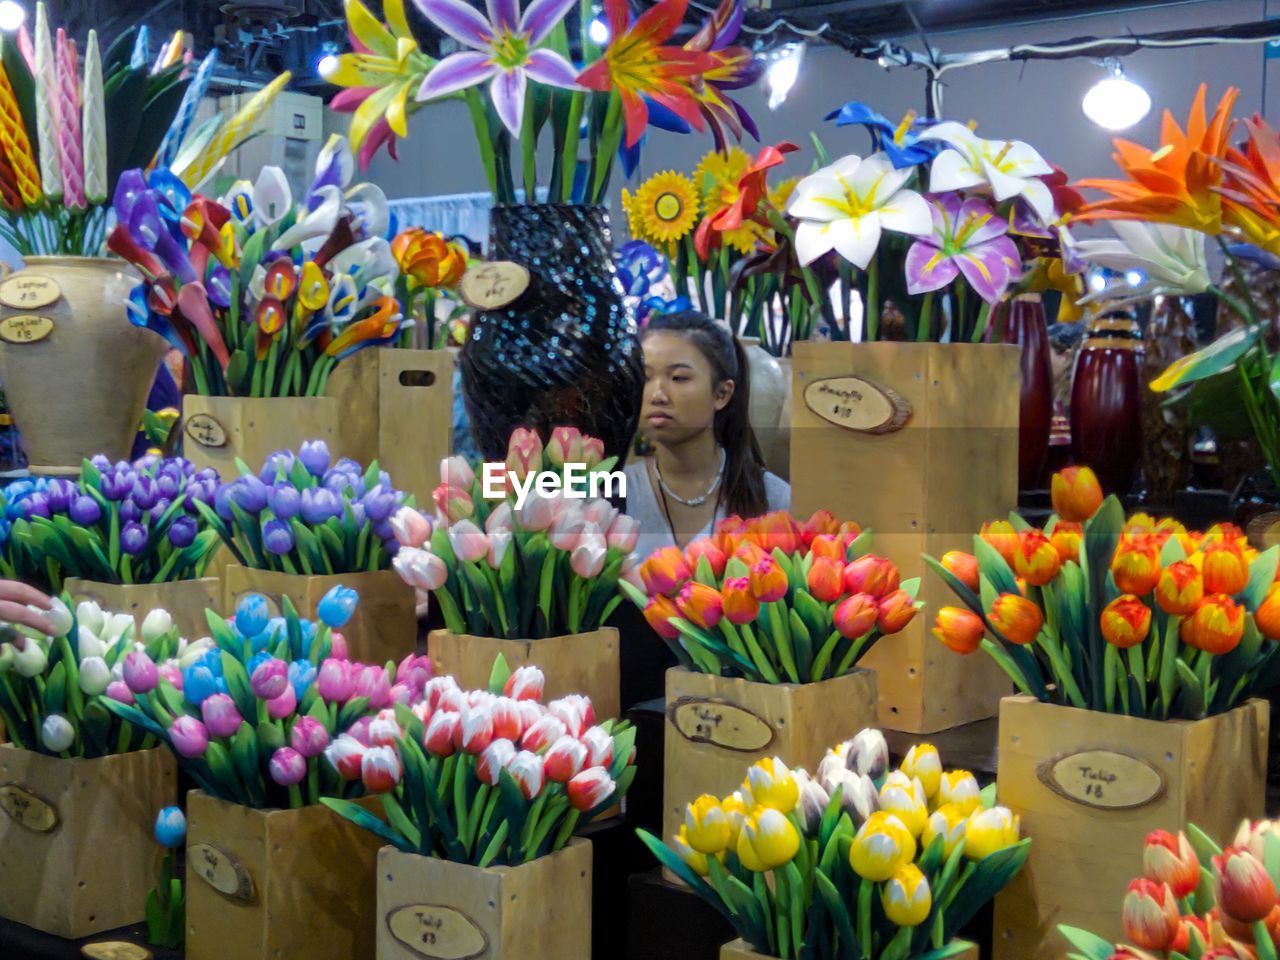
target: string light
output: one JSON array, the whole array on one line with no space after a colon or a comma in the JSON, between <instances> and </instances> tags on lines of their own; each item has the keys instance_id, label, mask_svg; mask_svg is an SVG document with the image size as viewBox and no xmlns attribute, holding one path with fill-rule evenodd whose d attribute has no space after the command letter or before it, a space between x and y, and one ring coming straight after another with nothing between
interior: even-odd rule
<instances>
[{"instance_id":1,"label":"string light","mask_svg":"<svg viewBox=\"0 0 1280 960\"><path fill-rule=\"evenodd\" d=\"M321 45L321 55L316 62L315 68L318 75L322 78L328 78L339 66L338 51L338 45L334 42L328 41Z\"/></svg>"},{"instance_id":2,"label":"string light","mask_svg":"<svg viewBox=\"0 0 1280 960\"><path fill-rule=\"evenodd\" d=\"M608 26L604 19L600 16L596 16L590 23L588 29L588 34L591 41L598 46L602 46L608 43L610 35Z\"/></svg>"},{"instance_id":3,"label":"string light","mask_svg":"<svg viewBox=\"0 0 1280 960\"><path fill-rule=\"evenodd\" d=\"M775 110L782 105L797 81L805 53L805 43L792 42L775 49L768 56L769 64L766 70L765 81L768 92L768 106L770 110Z\"/></svg>"},{"instance_id":4,"label":"string light","mask_svg":"<svg viewBox=\"0 0 1280 960\"><path fill-rule=\"evenodd\" d=\"M1109 58L1106 62L1109 75L1089 89L1082 102L1083 112L1091 121L1107 130L1115 131L1127 129L1140 121L1151 111L1151 98L1141 86L1126 77L1117 60Z\"/></svg>"}]
</instances>

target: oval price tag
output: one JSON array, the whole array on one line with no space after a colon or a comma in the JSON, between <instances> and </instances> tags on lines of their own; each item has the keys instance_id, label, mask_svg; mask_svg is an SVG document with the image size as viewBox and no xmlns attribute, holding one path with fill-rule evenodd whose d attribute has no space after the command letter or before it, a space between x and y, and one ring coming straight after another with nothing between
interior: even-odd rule
<instances>
[{"instance_id":1,"label":"oval price tag","mask_svg":"<svg viewBox=\"0 0 1280 960\"><path fill-rule=\"evenodd\" d=\"M775 735L772 726L765 720L751 711L723 701L689 698L677 701L671 708L671 721L681 735L693 742L707 743L734 751L751 753L763 750L771 744Z\"/></svg>"},{"instance_id":2,"label":"oval price tag","mask_svg":"<svg viewBox=\"0 0 1280 960\"><path fill-rule=\"evenodd\" d=\"M16 309L34 309L54 304L61 296L61 291L57 281L50 277L22 272L11 276L0 282L0 303Z\"/></svg>"},{"instance_id":3,"label":"oval price tag","mask_svg":"<svg viewBox=\"0 0 1280 960\"><path fill-rule=\"evenodd\" d=\"M227 853L207 843L196 843L188 848L188 861L194 872L211 887L228 898L245 903L254 902L256 892L254 882L245 867Z\"/></svg>"},{"instance_id":4,"label":"oval price tag","mask_svg":"<svg viewBox=\"0 0 1280 960\"><path fill-rule=\"evenodd\" d=\"M54 328L53 319L44 316L23 314L6 317L0 321L0 339L13 344L24 344L38 342L48 337Z\"/></svg>"},{"instance_id":5,"label":"oval price tag","mask_svg":"<svg viewBox=\"0 0 1280 960\"><path fill-rule=\"evenodd\" d=\"M0 808L20 826L37 833L49 833L58 826L59 818L56 808L47 801L19 785L10 783L0 787Z\"/></svg>"},{"instance_id":6,"label":"oval price tag","mask_svg":"<svg viewBox=\"0 0 1280 960\"><path fill-rule=\"evenodd\" d=\"M805 404L816 415L838 426L855 431L873 434L882 434L900 430L910 419L912 408L909 402L892 390L857 376L846 376L820 379L809 383L803 394Z\"/></svg>"},{"instance_id":7,"label":"oval price tag","mask_svg":"<svg viewBox=\"0 0 1280 960\"><path fill-rule=\"evenodd\" d=\"M1086 750L1046 762L1037 772L1042 782L1067 799L1083 805L1109 810L1130 809L1145 806L1163 795L1165 788L1164 778L1160 771L1146 761L1124 754L1107 750Z\"/></svg>"},{"instance_id":8,"label":"oval price tag","mask_svg":"<svg viewBox=\"0 0 1280 960\"><path fill-rule=\"evenodd\" d=\"M197 413L186 419L185 430L188 437L205 447L217 448L225 446L228 441L227 433L219 421L211 415L206 413Z\"/></svg>"},{"instance_id":9,"label":"oval price tag","mask_svg":"<svg viewBox=\"0 0 1280 960\"><path fill-rule=\"evenodd\" d=\"M475 264L467 270L459 283L459 291L467 304L478 310L485 311L498 309L513 302L528 288L530 281L529 271L522 265L507 260Z\"/></svg>"},{"instance_id":10,"label":"oval price tag","mask_svg":"<svg viewBox=\"0 0 1280 960\"><path fill-rule=\"evenodd\" d=\"M486 952L488 944L485 934L470 917L458 910L447 906L427 904L414 904L398 908L386 916L387 927L394 937L416 955L434 960L469 960Z\"/></svg>"}]
</instances>

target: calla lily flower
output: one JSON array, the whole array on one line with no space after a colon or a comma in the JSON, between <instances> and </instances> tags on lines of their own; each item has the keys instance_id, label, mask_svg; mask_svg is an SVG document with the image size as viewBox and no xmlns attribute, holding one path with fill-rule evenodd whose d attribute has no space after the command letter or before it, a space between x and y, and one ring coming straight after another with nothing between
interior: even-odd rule
<instances>
[{"instance_id":1,"label":"calla lily flower","mask_svg":"<svg viewBox=\"0 0 1280 960\"><path fill-rule=\"evenodd\" d=\"M342 360L363 348L391 342L399 332L403 317L398 304L393 298L384 297L379 300L376 312L370 316L349 325L329 343L325 350L326 355Z\"/></svg>"},{"instance_id":2,"label":"calla lily flower","mask_svg":"<svg viewBox=\"0 0 1280 960\"><path fill-rule=\"evenodd\" d=\"M156 253L168 269L184 283L190 283L196 279L194 270L187 256L186 252L170 232L160 215L159 207L152 193L144 193L134 200L128 220L130 235L146 248Z\"/></svg>"},{"instance_id":3,"label":"calla lily flower","mask_svg":"<svg viewBox=\"0 0 1280 960\"><path fill-rule=\"evenodd\" d=\"M273 262L267 271L264 283L264 289L268 297L273 297L281 301L287 300L297 286L298 279L296 270L290 260L282 258Z\"/></svg>"},{"instance_id":4,"label":"calla lily flower","mask_svg":"<svg viewBox=\"0 0 1280 960\"><path fill-rule=\"evenodd\" d=\"M148 189L142 171L135 168L124 171L120 174L113 197L113 207L118 221L127 223L132 212L133 206L139 197L146 195Z\"/></svg>"},{"instance_id":5,"label":"calla lily flower","mask_svg":"<svg viewBox=\"0 0 1280 960\"><path fill-rule=\"evenodd\" d=\"M240 257L241 252L235 227L230 220L219 229L222 255L217 259L232 267L239 267Z\"/></svg>"},{"instance_id":6,"label":"calla lily flower","mask_svg":"<svg viewBox=\"0 0 1280 960\"><path fill-rule=\"evenodd\" d=\"M107 242L108 250L126 260L135 267L151 282L167 274L166 266L154 253L140 245L133 237L125 223L118 222L109 235Z\"/></svg>"},{"instance_id":7,"label":"calla lily flower","mask_svg":"<svg viewBox=\"0 0 1280 960\"><path fill-rule=\"evenodd\" d=\"M920 194L903 188L912 171L895 169L886 154L878 153L864 159L854 155L847 156L801 180L788 206L788 213L800 220L796 231L795 248L801 265L807 265L833 249L860 269L865 269L877 250L883 228L922 237L932 232L933 222L929 206Z\"/></svg>"},{"instance_id":8,"label":"calla lily flower","mask_svg":"<svg viewBox=\"0 0 1280 960\"><path fill-rule=\"evenodd\" d=\"M240 223L248 223L253 214L253 185L247 180L242 179L234 182L220 203L228 209L233 217Z\"/></svg>"},{"instance_id":9,"label":"calla lily flower","mask_svg":"<svg viewBox=\"0 0 1280 960\"><path fill-rule=\"evenodd\" d=\"M488 0L489 20L463 0L413 0L420 11L440 30L471 49L447 55L429 72L416 94L419 101L436 99L492 79L489 91L499 118L514 137L521 131L528 79L555 87L575 89L576 69L560 54L540 46L575 4L573 0L532 0L521 17L517 0Z\"/></svg>"},{"instance_id":10,"label":"calla lily flower","mask_svg":"<svg viewBox=\"0 0 1280 960\"><path fill-rule=\"evenodd\" d=\"M150 171L147 177L147 184L149 188L161 194L166 200L173 211L183 211L190 203L192 198L191 191L183 181L166 167L158 167Z\"/></svg>"},{"instance_id":11,"label":"calla lily flower","mask_svg":"<svg viewBox=\"0 0 1280 960\"><path fill-rule=\"evenodd\" d=\"M1044 223L1052 223L1056 218L1051 190L1039 177L1054 174L1054 169L1031 145L1015 140L987 140L979 137L967 126L951 121L936 124L920 134L920 139L942 141L955 149L941 151L934 160L930 174L930 192L941 193L987 185L997 203L1019 196L1025 198Z\"/></svg>"},{"instance_id":12,"label":"calla lily flower","mask_svg":"<svg viewBox=\"0 0 1280 960\"><path fill-rule=\"evenodd\" d=\"M228 368L230 360L229 352L210 309L207 295L203 283L186 283L178 290L176 306L182 317L196 328L224 371Z\"/></svg>"},{"instance_id":13,"label":"calla lily flower","mask_svg":"<svg viewBox=\"0 0 1280 960\"><path fill-rule=\"evenodd\" d=\"M332 329L336 329L349 322L354 318L359 295L359 291L353 277L349 274L336 274L331 285L329 300L325 309L325 320Z\"/></svg>"},{"instance_id":14,"label":"calla lily flower","mask_svg":"<svg viewBox=\"0 0 1280 960\"><path fill-rule=\"evenodd\" d=\"M132 325L152 330L160 335L174 347L187 354L192 350L193 345L185 341L180 333L168 319L152 310L148 303L147 284L139 284L131 290L126 307L127 316Z\"/></svg>"},{"instance_id":15,"label":"calla lily flower","mask_svg":"<svg viewBox=\"0 0 1280 960\"><path fill-rule=\"evenodd\" d=\"M1017 248L1007 235L1008 227L988 202L978 196L963 200L958 194L950 193L933 198L930 204L933 222L933 235L916 241L908 251L905 264L908 293L914 295L944 288L962 274L977 294L988 303L997 303L1011 281L1017 277L1021 266Z\"/></svg>"},{"instance_id":16,"label":"calla lily flower","mask_svg":"<svg viewBox=\"0 0 1280 960\"><path fill-rule=\"evenodd\" d=\"M885 152L897 170L930 162L944 146L939 141L921 140L920 133L932 124L928 121L919 120L915 111L909 111L900 123L896 124L861 101L851 101L825 115L826 120L835 122L837 126L860 125L866 128L871 138L874 150Z\"/></svg>"},{"instance_id":17,"label":"calla lily flower","mask_svg":"<svg viewBox=\"0 0 1280 960\"><path fill-rule=\"evenodd\" d=\"M307 310L313 312L324 308L328 302L330 294L329 283L322 270L313 261L308 261L303 264L297 300Z\"/></svg>"},{"instance_id":18,"label":"calla lily flower","mask_svg":"<svg viewBox=\"0 0 1280 960\"><path fill-rule=\"evenodd\" d=\"M252 194L253 215L262 227L271 227L292 211L292 197L288 182L282 169L274 166L263 167L253 187Z\"/></svg>"},{"instance_id":19,"label":"calla lily flower","mask_svg":"<svg viewBox=\"0 0 1280 960\"><path fill-rule=\"evenodd\" d=\"M178 287L176 279L167 274L153 280L148 295L148 305L151 310L164 317L170 317L177 305Z\"/></svg>"},{"instance_id":20,"label":"calla lily flower","mask_svg":"<svg viewBox=\"0 0 1280 960\"><path fill-rule=\"evenodd\" d=\"M231 295L230 272L226 266L219 265L209 273L206 283L206 287L209 301L214 305L225 310L230 306Z\"/></svg>"},{"instance_id":21,"label":"calla lily flower","mask_svg":"<svg viewBox=\"0 0 1280 960\"><path fill-rule=\"evenodd\" d=\"M289 250L308 241L330 235L336 225L343 206L343 196L338 186L327 185L319 188L314 194L321 201L317 206L281 234L272 245L272 250Z\"/></svg>"},{"instance_id":22,"label":"calla lily flower","mask_svg":"<svg viewBox=\"0 0 1280 960\"><path fill-rule=\"evenodd\" d=\"M365 182L347 191L345 197L347 205L354 218L353 226L357 235L363 238L386 238L390 222L390 211L385 193L376 184Z\"/></svg>"},{"instance_id":23,"label":"calla lily flower","mask_svg":"<svg viewBox=\"0 0 1280 960\"><path fill-rule=\"evenodd\" d=\"M387 240L382 237L372 237L346 248L333 257L328 265L333 274L351 274L358 285L367 284L373 277L398 275L398 267Z\"/></svg>"},{"instance_id":24,"label":"calla lily flower","mask_svg":"<svg viewBox=\"0 0 1280 960\"><path fill-rule=\"evenodd\" d=\"M232 262L228 257L220 229L228 223L229 215L228 209L199 196L185 207L180 222L180 226L184 236L213 254L223 266L230 266Z\"/></svg>"},{"instance_id":25,"label":"calla lily flower","mask_svg":"<svg viewBox=\"0 0 1280 960\"><path fill-rule=\"evenodd\" d=\"M1187 296L1204 292L1212 282L1207 265L1204 233L1171 224L1134 221L1111 221L1117 238L1077 241L1073 245L1074 254L1092 265L1123 273L1139 271L1144 279L1136 286L1122 280L1085 297L1081 302L1145 299L1155 295Z\"/></svg>"},{"instance_id":26,"label":"calla lily flower","mask_svg":"<svg viewBox=\"0 0 1280 960\"><path fill-rule=\"evenodd\" d=\"M284 327L287 315L284 305L281 301L273 297L266 297L258 306L255 312L254 320L257 327L256 344L256 357L260 360L265 359L273 340Z\"/></svg>"}]
</instances>

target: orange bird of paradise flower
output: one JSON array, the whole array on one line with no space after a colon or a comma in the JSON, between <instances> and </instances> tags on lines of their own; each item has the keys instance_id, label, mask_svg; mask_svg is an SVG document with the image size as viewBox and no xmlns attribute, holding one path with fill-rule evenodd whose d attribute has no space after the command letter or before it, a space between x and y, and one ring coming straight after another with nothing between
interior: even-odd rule
<instances>
[{"instance_id":1,"label":"orange bird of paradise flower","mask_svg":"<svg viewBox=\"0 0 1280 960\"><path fill-rule=\"evenodd\" d=\"M1225 220L1240 231L1246 240L1272 253L1280 253L1280 134L1258 116L1242 121L1250 136L1242 149L1232 148L1228 150L1223 165L1225 176L1223 185L1215 189L1223 198Z\"/></svg>"},{"instance_id":2,"label":"orange bird of paradise flower","mask_svg":"<svg viewBox=\"0 0 1280 960\"><path fill-rule=\"evenodd\" d=\"M643 134L648 122L648 109L644 100L646 96L669 109L696 129L704 130L704 120L693 88L694 78L720 66L719 59L708 53L663 45L683 22L688 0L662 0L646 11L632 23L627 0L604 0L611 39L601 58L581 72L577 79L579 84L589 89L602 92L616 90L621 99L625 123L626 145L633 148Z\"/></svg>"},{"instance_id":3,"label":"orange bird of paradise flower","mask_svg":"<svg viewBox=\"0 0 1280 960\"><path fill-rule=\"evenodd\" d=\"M1184 131L1167 110L1163 117L1160 147L1154 151L1125 139L1114 139L1114 160L1129 179L1086 179L1075 186L1109 192L1110 198L1086 205L1075 217L1081 220L1128 220L1171 223L1214 235L1222 231L1223 199L1217 191L1223 177L1222 162L1233 123L1229 116L1240 91L1232 86L1225 92L1211 118L1206 118L1206 85L1200 85Z\"/></svg>"},{"instance_id":4,"label":"orange bird of paradise flower","mask_svg":"<svg viewBox=\"0 0 1280 960\"><path fill-rule=\"evenodd\" d=\"M737 194L732 203L716 211L710 212L700 223L695 234L695 246L699 256L705 259L709 255L713 232L719 233L740 228L744 221L756 217L761 202L767 193L766 177L769 170L785 162L785 155L800 149L797 145L788 141L782 141L777 144L764 147L739 178Z\"/></svg>"}]
</instances>

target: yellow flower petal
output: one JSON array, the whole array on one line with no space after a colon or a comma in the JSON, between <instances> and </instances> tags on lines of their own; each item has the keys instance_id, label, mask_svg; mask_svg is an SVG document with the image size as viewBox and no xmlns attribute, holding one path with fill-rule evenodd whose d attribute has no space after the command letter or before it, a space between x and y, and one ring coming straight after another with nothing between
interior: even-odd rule
<instances>
[{"instance_id":1,"label":"yellow flower petal","mask_svg":"<svg viewBox=\"0 0 1280 960\"><path fill-rule=\"evenodd\" d=\"M401 84L386 111L385 116L393 132L398 136L403 138L408 136L407 121L407 99L412 85L412 81L406 81Z\"/></svg>"},{"instance_id":2,"label":"yellow flower petal","mask_svg":"<svg viewBox=\"0 0 1280 960\"><path fill-rule=\"evenodd\" d=\"M348 137L353 151L358 151L371 129L383 115L398 93L398 86L387 86L374 92L363 101L353 114L348 133Z\"/></svg>"},{"instance_id":3,"label":"yellow flower petal","mask_svg":"<svg viewBox=\"0 0 1280 960\"><path fill-rule=\"evenodd\" d=\"M1165 392L1177 386L1183 373L1197 358L1197 354L1190 354L1175 361L1162 373L1150 382L1150 389L1155 392Z\"/></svg>"},{"instance_id":4,"label":"yellow flower petal","mask_svg":"<svg viewBox=\"0 0 1280 960\"><path fill-rule=\"evenodd\" d=\"M358 0L344 0L344 8L350 29L357 40L370 50L383 56L390 58L395 56L396 48L395 38L387 28L373 16L371 12Z\"/></svg>"},{"instance_id":5,"label":"yellow flower petal","mask_svg":"<svg viewBox=\"0 0 1280 960\"><path fill-rule=\"evenodd\" d=\"M346 53L337 57L337 65L325 78L328 83L343 87L382 87L403 72L398 62L387 58L369 56L364 54Z\"/></svg>"},{"instance_id":6,"label":"yellow flower petal","mask_svg":"<svg viewBox=\"0 0 1280 960\"><path fill-rule=\"evenodd\" d=\"M406 16L403 0L383 0L383 14L387 24L396 38L413 40ZM417 41L413 41L415 46Z\"/></svg>"}]
</instances>

